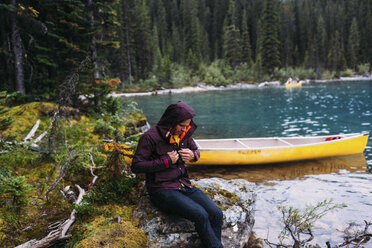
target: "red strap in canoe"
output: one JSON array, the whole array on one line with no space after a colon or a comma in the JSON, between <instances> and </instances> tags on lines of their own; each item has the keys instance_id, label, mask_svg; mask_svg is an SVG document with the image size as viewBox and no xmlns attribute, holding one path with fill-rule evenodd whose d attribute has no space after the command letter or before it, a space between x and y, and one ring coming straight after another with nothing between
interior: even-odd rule
<instances>
[{"instance_id":1,"label":"red strap in canoe","mask_svg":"<svg viewBox=\"0 0 372 248\"><path fill-rule=\"evenodd\" d=\"M330 137L326 138L326 141L330 141L334 140L341 139L341 136L332 136L334 137Z\"/></svg>"}]
</instances>

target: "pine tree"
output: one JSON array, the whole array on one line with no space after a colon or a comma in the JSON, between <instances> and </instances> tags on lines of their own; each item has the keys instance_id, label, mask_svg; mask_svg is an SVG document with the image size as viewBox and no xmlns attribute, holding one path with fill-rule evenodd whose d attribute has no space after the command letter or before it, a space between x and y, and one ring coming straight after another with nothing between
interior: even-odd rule
<instances>
[{"instance_id":1,"label":"pine tree","mask_svg":"<svg viewBox=\"0 0 372 248\"><path fill-rule=\"evenodd\" d=\"M135 47L135 56L137 72L136 73L137 77L143 79L147 78L152 68L152 55L151 42L150 21L146 4L144 0L141 1L137 1L133 12L136 19L135 18L136 27L134 31Z\"/></svg>"},{"instance_id":2,"label":"pine tree","mask_svg":"<svg viewBox=\"0 0 372 248\"><path fill-rule=\"evenodd\" d=\"M360 55L360 63L368 63L372 64L372 46L370 45L372 38L372 3L369 1L359 1L359 11L358 15L359 19L358 18L357 22L360 27L359 29L360 33L360 49L362 52Z\"/></svg>"},{"instance_id":3,"label":"pine tree","mask_svg":"<svg viewBox=\"0 0 372 248\"><path fill-rule=\"evenodd\" d=\"M208 34L199 20L198 19L197 26L197 34L199 46L198 50L200 51L200 57L203 58L203 62L210 62L209 60L210 52L209 45Z\"/></svg>"},{"instance_id":4,"label":"pine tree","mask_svg":"<svg viewBox=\"0 0 372 248\"><path fill-rule=\"evenodd\" d=\"M174 24L172 26L172 41L173 47L171 55L171 60L177 63L181 63L183 60L185 55L183 51L183 45L179 28Z\"/></svg>"},{"instance_id":5,"label":"pine tree","mask_svg":"<svg viewBox=\"0 0 372 248\"><path fill-rule=\"evenodd\" d=\"M327 34L324 20L322 16L320 16L317 23L316 40L317 40L316 44L317 46L317 50L318 66L324 66L325 59L326 59L327 39Z\"/></svg>"},{"instance_id":6,"label":"pine tree","mask_svg":"<svg viewBox=\"0 0 372 248\"><path fill-rule=\"evenodd\" d=\"M246 62L249 66L252 62L252 51L249 32L248 28L247 15L246 11L244 9L243 13L242 24L242 62Z\"/></svg>"},{"instance_id":7,"label":"pine tree","mask_svg":"<svg viewBox=\"0 0 372 248\"><path fill-rule=\"evenodd\" d=\"M48 27L48 32L46 37L41 37L30 53L30 57L34 58L35 68L35 78L39 83L34 90L40 92L48 91L53 93L56 98L57 92L60 84L65 80L66 76L71 74L87 56L91 56L91 45L92 38L90 12L86 11L86 3L79 0L70 0L65 2L53 1L48 1L40 5L40 18L44 19ZM87 78L91 76L87 71L83 77L82 73L80 78ZM87 85L82 85L82 92Z\"/></svg>"},{"instance_id":8,"label":"pine tree","mask_svg":"<svg viewBox=\"0 0 372 248\"><path fill-rule=\"evenodd\" d=\"M350 28L349 35L348 43L349 45L349 66L355 70L355 69L357 65L359 54L359 34L357 22L355 17L353 20Z\"/></svg>"},{"instance_id":9,"label":"pine tree","mask_svg":"<svg viewBox=\"0 0 372 248\"><path fill-rule=\"evenodd\" d=\"M166 52L167 42L168 38L167 25L166 17L165 2L162 0L158 0L157 9L156 22L159 38L159 45L162 53L165 54Z\"/></svg>"},{"instance_id":10,"label":"pine tree","mask_svg":"<svg viewBox=\"0 0 372 248\"><path fill-rule=\"evenodd\" d=\"M6 88L18 90L23 95L34 87L30 84L30 77L32 80L33 72L33 67L28 58L29 58L30 47L34 44L36 35L41 34L45 34L46 30L46 25L37 19L38 17L39 11L35 9L35 6L30 5L30 1L24 1L8 0L1 4L0 3L1 17L1 31L5 31L0 36L3 40L1 45L4 49L0 49L0 54L3 54L5 61L10 64L4 65L8 71L7 73L10 85Z\"/></svg>"},{"instance_id":11,"label":"pine tree","mask_svg":"<svg viewBox=\"0 0 372 248\"><path fill-rule=\"evenodd\" d=\"M259 20L257 24L257 30L256 38L257 36L256 49L256 57L255 62L253 66L253 71L254 69L256 79L260 79L263 73L262 50L263 41L262 43L263 36L262 33L262 27L261 20Z\"/></svg>"},{"instance_id":12,"label":"pine tree","mask_svg":"<svg viewBox=\"0 0 372 248\"><path fill-rule=\"evenodd\" d=\"M276 0L266 0L263 13L263 18L262 23L263 27L262 40L262 63L264 69L266 73L271 74L274 70L276 68L281 66L280 57L280 49L279 30L279 26L277 2Z\"/></svg>"},{"instance_id":13,"label":"pine tree","mask_svg":"<svg viewBox=\"0 0 372 248\"><path fill-rule=\"evenodd\" d=\"M224 26L225 16L229 7L229 0L215 0L217 1L212 1L213 3L213 7L211 8L212 16L213 16L212 21L210 33L211 40L210 44L212 45L211 52L211 59L213 60L221 58L223 53L223 44Z\"/></svg>"},{"instance_id":14,"label":"pine tree","mask_svg":"<svg viewBox=\"0 0 372 248\"><path fill-rule=\"evenodd\" d=\"M236 22L237 20L235 13L235 5L234 0L230 0L229 8L226 17L224 24L223 45L223 52L224 58L231 66L235 67L241 62L242 58L242 43L240 35L240 31Z\"/></svg>"},{"instance_id":15,"label":"pine tree","mask_svg":"<svg viewBox=\"0 0 372 248\"><path fill-rule=\"evenodd\" d=\"M200 47L197 29L197 9L196 11L197 4L197 0L183 0L183 7L184 5L183 13L184 21L183 19L184 31L184 44L185 54L189 55L191 49L191 54L197 58L198 60L200 57L200 52L199 47Z\"/></svg>"},{"instance_id":16,"label":"pine tree","mask_svg":"<svg viewBox=\"0 0 372 248\"><path fill-rule=\"evenodd\" d=\"M121 0L121 12L122 16L121 21L122 31L121 33L122 35L120 39L121 49L121 53L126 58L121 62L120 67L121 76L123 82L128 82L130 86L133 80L135 63L134 58L134 38L132 32L134 24L132 20L133 2L132 0Z\"/></svg>"},{"instance_id":17,"label":"pine tree","mask_svg":"<svg viewBox=\"0 0 372 248\"><path fill-rule=\"evenodd\" d=\"M116 30L121 26L118 20L118 12L117 10L119 6L117 5L115 0L106 1L100 0L88 0L87 6L88 10L90 10L89 14L90 22L90 27L86 29L90 31L88 35L91 40L90 48L91 52L91 56L94 63L94 67L93 76L96 81L99 78L107 77L107 75L110 63L109 64L109 59L111 55L116 53L120 46L120 44Z\"/></svg>"},{"instance_id":18,"label":"pine tree","mask_svg":"<svg viewBox=\"0 0 372 248\"><path fill-rule=\"evenodd\" d=\"M3 115L9 111L5 107L1 106L0 107L0 116L3 116L0 119L0 131L4 131L5 130L11 125L13 121L12 117L10 117L4 118Z\"/></svg>"},{"instance_id":19,"label":"pine tree","mask_svg":"<svg viewBox=\"0 0 372 248\"><path fill-rule=\"evenodd\" d=\"M281 35L282 45L282 54L283 62L285 66L290 66L294 65L294 45L296 33L295 32L295 22L294 12L291 5L289 1L285 1L282 5L281 18L281 31L282 29Z\"/></svg>"},{"instance_id":20,"label":"pine tree","mask_svg":"<svg viewBox=\"0 0 372 248\"><path fill-rule=\"evenodd\" d=\"M333 36L332 35L331 42L331 50L329 50L328 57L328 68L332 71L340 72L341 71L346 67L346 61L344 53L344 48L341 39L340 34L337 30Z\"/></svg>"},{"instance_id":21,"label":"pine tree","mask_svg":"<svg viewBox=\"0 0 372 248\"><path fill-rule=\"evenodd\" d=\"M15 11L12 5L3 3L4 4L0 4L0 66L0 78L3 80L0 80L0 89L10 91L14 91L13 77L14 79L14 67L12 64L13 56L9 48L9 37L10 29L9 24L10 22L9 17L11 12Z\"/></svg>"}]
</instances>

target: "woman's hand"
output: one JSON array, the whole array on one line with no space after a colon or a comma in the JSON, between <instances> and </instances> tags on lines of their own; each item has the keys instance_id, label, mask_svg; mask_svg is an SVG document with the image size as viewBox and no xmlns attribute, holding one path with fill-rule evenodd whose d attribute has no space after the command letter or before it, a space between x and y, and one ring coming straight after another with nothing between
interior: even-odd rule
<instances>
[{"instance_id":1,"label":"woman's hand","mask_svg":"<svg viewBox=\"0 0 372 248\"><path fill-rule=\"evenodd\" d=\"M179 153L178 155L177 151L173 151L171 152L167 152L167 153L171 159L173 165L174 164L175 164L179 158Z\"/></svg>"},{"instance_id":2,"label":"woman's hand","mask_svg":"<svg viewBox=\"0 0 372 248\"><path fill-rule=\"evenodd\" d=\"M181 157L184 162L190 162L194 160L195 159L195 155L194 155L193 151L189 150L191 149L185 148L187 149L183 149L179 150L179 153Z\"/></svg>"}]
</instances>

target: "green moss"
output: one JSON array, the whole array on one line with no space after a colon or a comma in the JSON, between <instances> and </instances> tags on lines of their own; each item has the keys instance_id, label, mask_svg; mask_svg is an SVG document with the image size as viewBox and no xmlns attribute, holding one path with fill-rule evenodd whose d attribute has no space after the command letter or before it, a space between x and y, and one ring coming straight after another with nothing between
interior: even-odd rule
<instances>
[{"instance_id":1,"label":"green moss","mask_svg":"<svg viewBox=\"0 0 372 248\"><path fill-rule=\"evenodd\" d=\"M240 202L240 198L235 194L228 191L220 188L220 185L216 184L216 188L214 189L205 189L198 186L198 185L194 183L192 184L200 189L211 198L213 199L217 196L215 195L220 195L222 196L229 201L228 205L234 205L239 202ZM223 206L222 208L224 208Z\"/></svg>"},{"instance_id":2,"label":"green moss","mask_svg":"<svg viewBox=\"0 0 372 248\"><path fill-rule=\"evenodd\" d=\"M112 205L99 206L98 211L102 213L96 216L87 223L82 224L81 230L85 230L79 234L80 237L80 241L76 243L75 247L86 248L84 247L90 248L106 246L109 247L118 247L139 248L146 247L147 239L144 233L137 227L135 225L131 217L133 206L123 206L114 204ZM113 219L118 216L121 216L121 221L117 223L117 218Z\"/></svg>"},{"instance_id":3,"label":"green moss","mask_svg":"<svg viewBox=\"0 0 372 248\"><path fill-rule=\"evenodd\" d=\"M12 116L14 120L13 124L7 129L3 132L1 136L6 136L10 134L16 134L18 139L22 139L26 136L38 119L46 113L56 109L56 105L51 103L46 103L35 102L16 106L11 108L9 112L5 113L5 117ZM48 126L48 118L43 118L42 122L38 130L35 135L40 135L44 130L44 128Z\"/></svg>"},{"instance_id":4,"label":"green moss","mask_svg":"<svg viewBox=\"0 0 372 248\"><path fill-rule=\"evenodd\" d=\"M6 235L4 231L5 231L4 228L4 223L3 219L0 218L0 244L6 239Z\"/></svg>"},{"instance_id":5,"label":"green moss","mask_svg":"<svg viewBox=\"0 0 372 248\"><path fill-rule=\"evenodd\" d=\"M74 206L61 197L59 190L65 186L78 184L86 189L93 178L88 168L91 164L90 157L83 155L78 157L65 173L57 188L51 192L49 201L45 201L46 190L56 178L60 167L65 163L69 156L69 152L88 151L93 154L95 165L101 168L94 171L99 176L94 189L100 196L109 195L105 202L101 199L101 204L105 204L113 199L117 202L134 202L134 191L138 183L138 179L111 180L111 168L106 167L110 152L104 151L102 141L103 133L94 133L93 131L98 121L97 117L82 115L79 120L68 118L61 118L58 129L63 137L63 143L57 155L50 153L38 153L30 151L28 146L19 143L29 132L39 118L41 121L35 137L50 129L52 121L52 113L57 109L57 104L36 102L13 107L6 114L13 117L14 121L12 125L0 134L0 138L13 136L13 145L9 145L4 142L0 143L0 164L5 165L18 177L24 176L28 184L32 185L32 190L28 192L27 196L32 203L25 207L17 214L5 209L6 201L0 201L0 246L13 247L32 239L42 239L48 232L48 225L67 218ZM125 206L114 204L100 206L96 202L92 202L93 212L86 209L87 217L76 221L72 230L73 238L72 243L77 244L81 247L97 247L106 244L111 247L146 247L146 236L136 226L136 220L132 219L133 205ZM134 127L147 119L136 114L132 116ZM47 150L47 139L46 137L39 147ZM117 224L111 219L119 215L123 221ZM122 124L119 129L122 133L127 132L127 128ZM23 228L30 228L22 233ZM139 118L136 123L135 118Z\"/></svg>"},{"instance_id":6,"label":"green moss","mask_svg":"<svg viewBox=\"0 0 372 248\"><path fill-rule=\"evenodd\" d=\"M237 195L226 190L220 189L219 191L218 189L218 194L221 194L222 195L227 199L233 202L233 203L237 203L240 202L240 199Z\"/></svg>"}]
</instances>

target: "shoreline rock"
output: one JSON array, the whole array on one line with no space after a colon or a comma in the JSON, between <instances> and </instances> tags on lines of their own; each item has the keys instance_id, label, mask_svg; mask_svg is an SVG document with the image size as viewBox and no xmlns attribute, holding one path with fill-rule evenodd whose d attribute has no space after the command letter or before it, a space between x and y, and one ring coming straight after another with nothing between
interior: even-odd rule
<instances>
[{"instance_id":1,"label":"shoreline rock","mask_svg":"<svg viewBox=\"0 0 372 248\"><path fill-rule=\"evenodd\" d=\"M187 87L170 89L166 89L158 90L150 92L145 92L123 93L118 93L114 92L108 95L110 96L117 97L132 97L139 96L162 95L169 94L190 93L208 91L224 90L239 89L247 89L261 87L266 87L279 86L284 85L279 81L273 81L269 82L263 82L256 84L237 83L224 86L217 86L207 85L203 83L197 86L193 87ZM342 77L338 79L316 80L305 79L300 81L304 84L313 83L322 83L344 81L353 81L368 80L372 80L372 76L367 77L359 76L357 77Z\"/></svg>"},{"instance_id":2,"label":"shoreline rock","mask_svg":"<svg viewBox=\"0 0 372 248\"><path fill-rule=\"evenodd\" d=\"M256 185L243 179L226 180L221 178L207 178L196 181L192 181L194 185L203 190L222 209L224 216L224 220L222 230L222 242L224 247L235 248L242 248L248 244L249 239L254 223L254 216L256 195L254 191ZM144 194L141 198L137 207L134 211L134 215L139 221L139 226L144 233L148 236L148 248L170 248L174 247L183 248L194 248L201 247L201 243L192 223L192 222L182 218L165 214L154 207L149 198L149 196Z\"/></svg>"}]
</instances>

